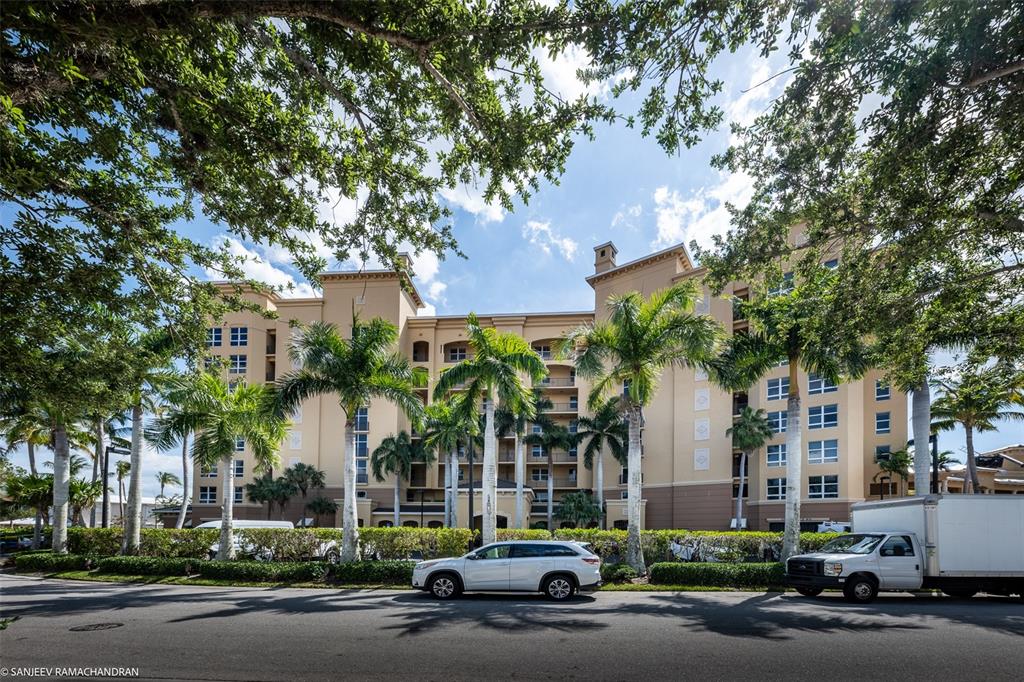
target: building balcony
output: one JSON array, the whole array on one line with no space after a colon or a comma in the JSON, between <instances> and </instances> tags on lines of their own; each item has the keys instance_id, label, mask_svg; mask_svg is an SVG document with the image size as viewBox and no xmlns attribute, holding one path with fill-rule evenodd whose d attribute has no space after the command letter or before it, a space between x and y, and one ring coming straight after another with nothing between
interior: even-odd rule
<instances>
[{"instance_id":1,"label":"building balcony","mask_svg":"<svg viewBox=\"0 0 1024 682\"><path fill-rule=\"evenodd\" d=\"M575 377L552 377L548 376L540 381L534 383L534 387L547 388L576 388L576 381Z\"/></svg>"},{"instance_id":2,"label":"building balcony","mask_svg":"<svg viewBox=\"0 0 1024 682\"><path fill-rule=\"evenodd\" d=\"M565 403L552 403L551 407L545 411L548 413L578 413L579 407L577 402L569 402Z\"/></svg>"},{"instance_id":3,"label":"building balcony","mask_svg":"<svg viewBox=\"0 0 1024 682\"><path fill-rule=\"evenodd\" d=\"M578 455L566 452L556 452L552 454L552 461L556 463L576 463L578 460ZM525 459L528 464L542 464L548 461L547 453L539 455L535 455L528 449Z\"/></svg>"}]
</instances>

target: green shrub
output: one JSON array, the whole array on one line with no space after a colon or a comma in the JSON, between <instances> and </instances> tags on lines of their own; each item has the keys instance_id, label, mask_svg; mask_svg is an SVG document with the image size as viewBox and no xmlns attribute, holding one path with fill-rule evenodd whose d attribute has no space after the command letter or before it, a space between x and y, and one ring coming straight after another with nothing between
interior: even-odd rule
<instances>
[{"instance_id":1,"label":"green shrub","mask_svg":"<svg viewBox=\"0 0 1024 682\"><path fill-rule=\"evenodd\" d=\"M424 559L443 558L460 556L466 553L473 534L468 528L443 528L437 529L400 527L398 528L359 528L359 558L363 560L398 560L409 559L416 552ZM337 530L338 542L342 531Z\"/></svg>"},{"instance_id":2,"label":"green shrub","mask_svg":"<svg viewBox=\"0 0 1024 682\"><path fill-rule=\"evenodd\" d=\"M76 526L67 528L67 539L69 552L76 554L88 554L100 556L112 556L120 553L122 542L122 529L113 527L109 528L89 528Z\"/></svg>"},{"instance_id":3,"label":"green shrub","mask_svg":"<svg viewBox=\"0 0 1024 682\"><path fill-rule=\"evenodd\" d=\"M178 529L149 528L141 530L139 556L166 558L206 558L211 545L218 541L219 529ZM103 556L114 556L120 553L123 534L122 528L95 528L73 527L68 529L68 549L73 553Z\"/></svg>"},{"instance_id":4,"label":"green shrub","mask_svg":"<svg viewBox=\"0 0 1024 682\"><path fill-rule=\"evenodd\" d=\"M498 528L496 537L498 541L522 540L539 541L552 539L551 534L547 529L524 529Z\"/></svg>"},{"instance_id":5,"label":"green shrub","mask_svg":"<svg viewBox=\"0 0 1024 682\"><path fill-rule=\"evenodd\" d=\"M650 584L745 588L782 586L784 566L780 563L747 563L661 562L650 566Z\"/></svg>"},{"instance_id":6,"label":"green shrub","mask_svg":"<svg viewBox=\"0 0 1024 682\"><path fill-rule=\"evenodd\" d=\"M247 561L201 561L196 564L200 576L205 578L257 582L306 582L323 581L327 576L331 565L326 562L269 562Z\"/></svg>"},{"instance_id":7,"label":"green shrub","mask_svg":"<svg viewBox=\"0 0 1024 682\"><path fill-rule=\"evenodd\" d=\"M15 567L18 572L43 572L47 573L88 569L94 558L92 557L74 554L57 554L38 552L39 553L20 554L15 557Z\"/></svg>"},{"instance_id":8,"label":"green shrub","mask_svg":"<svg viewBox=\"0 0 1024 682\"><path fill-rule=\"evenodd\" d=\"M405 585L411 584L413 568L416 562L410 561L405 561L383 560L385 561L363 561L332 565L330 573L334 581L345 584L372 584Z\"/></svg>"},{"instance_id":9,"label":"green shrub","mask_svg":"<svg viewBox=\"0 0 1024 682\"><path fill-rule=\"evenodd\" d=\"M332 534L318 533L312 529L258 528L245 528L236 530L236 535L243 553L262 557L266 553L275 561L306 561L318 559L321 545L325 540L333 540ZM337 534L337 540L340 544L341 535L340 530Z\"/></svg>"},{"instance_id":10,"label":"green shrub","mask_svg":"<svg viewBox=\"0 0 1024 682\"><path fill-rule=\"evenodd\" d=\"M603 583L623 583L628 582L638 577L637 571L627 564L621 563L614 563L610 564L602 564L600 571Z\"/></svg>"},{"instance_id":11,"label":"green shrub","mask_svg":"<svg viewBox=\"0 0 1024 682\"><path fill-rule=\"evenodd\" d=\"M163 558L136 556L119 556L102 558L96 563L99 573L107 573L127 575L167 575L176 576L189 575L197 570L197 565L201 560L190 558Z\"/></svg>"}]
</instances>

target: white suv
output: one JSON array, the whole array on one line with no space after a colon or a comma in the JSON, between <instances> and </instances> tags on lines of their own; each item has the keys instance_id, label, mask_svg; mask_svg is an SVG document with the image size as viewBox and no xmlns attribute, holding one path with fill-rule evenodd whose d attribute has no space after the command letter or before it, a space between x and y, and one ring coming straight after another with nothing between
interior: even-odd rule
<instances>
[{"instance_id":1,"label":"white suv","mask_svg":"<svg viewBox=\"0 0 1024 682\"><path fill-rule=\"evenodd\" d=\"M548 598L558 601L567 599L577 592L596 590L601 584L600 568L601 560L582 543L559 541L512 541L489 544L458 558L438 559L418 562L414 568L412 586L431 593L439 599L449 599L465 591L502 592L543 592Z\"/></svg>"}]
</instances>

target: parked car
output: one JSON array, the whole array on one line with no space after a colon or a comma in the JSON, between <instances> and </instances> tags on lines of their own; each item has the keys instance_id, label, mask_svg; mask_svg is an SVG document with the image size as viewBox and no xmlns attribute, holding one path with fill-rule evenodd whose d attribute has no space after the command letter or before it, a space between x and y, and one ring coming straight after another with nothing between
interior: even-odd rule
<instances>
[{"instance_id":1,"label":"parked car","mask_svg":"<svg viewBox=\"0 0 1024 682\"><path fill-rule=\"evenodd\" d=\"M816 596L829 587L841 589L848 600L857 603L871 602L879 591L938 589L953 597L968 598L979 592L1024 596L1024 497L1001 495L931 495L927 496L855 504L852 508L853 533L837 537L815 553L791 557L786 564L785 582L804 596Z\"/></svg>"},{"instance_id":2,"label":"parked car","mask_svg":"<svg viewBox=\"0 0 1024 682\"><path fill-rule=\"evenodd\" d=\"M480 592L542 592L551 600L564 601L576 593L595 590L601 585L600 560L584 543L561 541L510 541L488 544L461 557L431 560L418 562L414 568L412 586L429 592L439 599L450 599L465 591Z\"/></svg>"}]
</instances>

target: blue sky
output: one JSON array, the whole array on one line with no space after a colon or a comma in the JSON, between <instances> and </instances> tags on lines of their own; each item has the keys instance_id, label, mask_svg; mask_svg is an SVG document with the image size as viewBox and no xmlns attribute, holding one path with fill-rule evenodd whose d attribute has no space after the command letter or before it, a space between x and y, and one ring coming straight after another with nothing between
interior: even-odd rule
<instances>
[{"instance_id":1,"label":"blue sky","mask_svg":"<svg viewBox=\"0 0 1024 682\"><path fill-rule=\"evenodd\" d=\"M451 256L442 261L423 253L414 261L418 287L436 314L573 310L590 310L594 306L593 292L583 279L593 271L593 246L612 239L619 249L619 263L692 238L703 244L729 226L725 201L742 206L750 195L750 179L740 175L724 175L710 167L710 158L729 146L729 121L748 123L782 90L784 77L750 89L781 69L779 55L768 62L747 50L720 60L715 69L725 85L720 99L727 121L695 148L670 157L652 140L622 126L597 126L596 141L579 140L558 185L544 184L527 205L517 204L513 214L483 202L479 188L465 187L444 194L455 213L455 235L467 259ZM253 258L245 268L253 276L274 285L297 284L297 294L308 295L313 291L290 265L287 254L236 241L231 245L235 253ZM574 74L584 60L580 53L572 53L556 61L540 56L542 69L554 89L572 98L585 91ZM998 432L977 435L976 446L981 451L1024 441L1024 424L1003 424ZM147 451L144 477L145 495L156 494L155 472L180 470L179 458ZM204 241L222 239L225 230L200 217L182 229L187 236ZM961 454L965 440L961 430L940 436L941 447ZM607 86L591 86L588 92L600 98L606 97ZM617 105L626 110L635 110L637 99L626 98ZM23 452L14 455L15 464L28 466ZM342 216L355 205L344 201L338 210Z\"/></svg>"}]
</instances>

